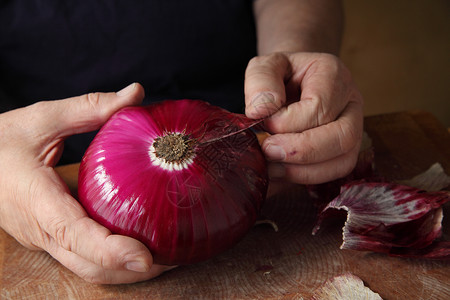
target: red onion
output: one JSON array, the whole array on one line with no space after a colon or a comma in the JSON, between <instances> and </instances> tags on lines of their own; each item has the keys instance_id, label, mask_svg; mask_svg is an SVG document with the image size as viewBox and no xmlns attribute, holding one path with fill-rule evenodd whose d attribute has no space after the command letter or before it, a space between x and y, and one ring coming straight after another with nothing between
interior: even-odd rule
<instances>
[{"instance_id":1,"label":"red onion","mask_svg":"<svg viewBox=\"0 0 450 300\"><path fill-rule=\"evenodd\" d=\"M114 114L100 130L86 152L80 165L78 197L80 202L92 218L115 233L130 236L143 242L153 254L155 263L171 265L187 264L205 260L233 246L249 231L256 219L266 194L268 183L265 160L255 135L248 127L254 121L198 100L177 100L158 103L143 107L127 107Z\"/></svg>"}]
</instances>

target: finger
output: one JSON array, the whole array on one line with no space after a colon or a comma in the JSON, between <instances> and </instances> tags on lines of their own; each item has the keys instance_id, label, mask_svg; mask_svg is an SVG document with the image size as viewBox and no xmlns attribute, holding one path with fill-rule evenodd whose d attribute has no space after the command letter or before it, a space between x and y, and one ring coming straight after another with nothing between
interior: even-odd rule
<instances>
[{"instance_id":1,"label":"finger","mask_svg":"<svg viewBox=\"0 0 450 300\"><path fill-rule=\"evenodd\" d=\"M62 180L55 174L43 175L40 184L42 186L49 186L54 188L42 190L39 199L46 199L43 201L39 201L35 210L36 218L41 228L47 233L42 246L45 250L53 243L57 244L68 251L72 252L89 261L106 269L125 270L129 270L141 272L148 272L153 262L152 257L147 247L140 242L132 238L120 235L114 235L107 229L88 217L79 203L69 195L67 189L63 188Z\"/></svg>"},{"instance_id":2,"label":"finger","mask_svg":"<svg viewBox=\"0 0 450 300\"><path fill-rule=\"evenodd\" d=\"M116 270L106 269L76 254L65 249L54 243L49 252L54 258L67 268L83 279L90 283L103 284L121 284L138 282L148 280L158 276L164 272L175 268L175 266L153 265L151 267L147 272L137 272L126 270Z\"/></svg>"},{"instance_id":3,"label":"finger","mask_svg":"<svg viewBox=\"0 0 450 300\"><path fill-rule=\"evenodd\" d=\"M342 63L335 56L323 54L317 55L314 56L302 55L291 56L294 65L304 65L308 66L305 71L295 70L295 75L290 79L301 88L301 93L299 101L295 101L284 107L265 121L266 129L273 133L299 132L326 124L336 119L349 101L356 101L361 102L361 97L352 80L350 73Z\"/></svg>"},{"instance_id":4,"label":"finger","mask_svg":"<svg viewBox=\"0 0 450 300\"><path fill-rule=\"evenodd\" d=\"M270 163L268 167L269 177L273 180L277 180L281 179L300 184L319 184L343 177L349 174L353 169L356 164L359 147L356 147L349 152L343 155L327 161L311 164L302 165L298 164L274 163Z\"/></svg>"},{"instance_id":5,"label":"finger","mask_svg":"<svg viewBox=\"0 0 450 300\"><path fill-rule=\"evenodd\" d=\"M76 97L54 101L39 102L37 108L45 112L46 119L41 121L40 127L45 132L57 132L58 137L62 137L98 129L113 113L126 106L135 105L140 104L144 97L144 91L142 86L137 83L133 83L120 91L115 93L91 93ZM52 124L58 124L57 128ZM49 118L53 122L48 122Z\"/></svg>"},{"instance_id":6,"label":"finger","mask_svg":"<svg viewBox=\"0 0 450 300\"><path fill-rule=\"evenodd\" d=\"M328 124L311 129L298 133L275 134L266 138L262 144L262 148L268 160L288 163L301 164L310 164L325 161L343 155L358 146L361 142L363 131L363 116L361 104L356 102L350 102L337 120Z\"/></svg>"},{"instance_id":7,"label":"finger","mask_svg":"<svg viewBox=\"0 0 450 300\"><path fill-rule=\"evenodd\" d=\"M290 65L286 56L282 54L272 54L272 55L256 57L251 60L247 67L245 75L244 87L246 106L246 115L251 118L260 118L268 116L279 110L283 106L286 101L286 95L284 81L291 75Z\"/></svg>"}]
</instances>

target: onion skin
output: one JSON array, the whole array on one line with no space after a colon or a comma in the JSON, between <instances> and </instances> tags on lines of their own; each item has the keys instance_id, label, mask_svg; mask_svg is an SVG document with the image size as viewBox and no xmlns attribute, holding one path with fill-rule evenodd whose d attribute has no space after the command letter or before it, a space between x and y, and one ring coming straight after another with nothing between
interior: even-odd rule
<instances>
[{"instance_id":1,"label":"onion skin","mask_svg":"<svg viewBox=\"0 0 450 300\"><path fill-rule=\"evenodd\" d=\"M150 250L156 264L179 265L200 262L231 248L251 229L258 215L266 195L268 183L265 159L254 133L249 129L222 139L215 139L223 134L241 129L244 118L199 100L169 100L143 107L127 107L114 114L100 130L85 153L80 166L78 194L80 202L92 218L115 233L130 236L143 242ZM170 170L154 164L149 150L156 139L168 133L183 133L193 142L191 161L179 170Z\"/></svg>"}]
</instances>

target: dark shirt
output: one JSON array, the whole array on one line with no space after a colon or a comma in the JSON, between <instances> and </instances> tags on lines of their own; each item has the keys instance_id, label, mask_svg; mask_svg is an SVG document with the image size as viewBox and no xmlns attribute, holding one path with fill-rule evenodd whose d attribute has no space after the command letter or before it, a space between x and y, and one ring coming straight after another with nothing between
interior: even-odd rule
<instances>
[{"instance_id":1,"label":"dark shirt","mask_svg":"<svg viewBox=\"0 0 450 300\"><path fill-rule=\"evenodd\" d=\"M249 59L256 54L256 40L251 0L204 0L104 1L59 1L13 0L15 1L0 1L0 112L27 105L42 100L62 99L95 91L116 91L133 82L140 82L146 90L145 103L166 99L201 99L235 112L242 112L244 107L243 88L244 71ZM79 161L93 134L89 134L70 138L66 142L62 163Z\"/></svg>"}]
</instances>

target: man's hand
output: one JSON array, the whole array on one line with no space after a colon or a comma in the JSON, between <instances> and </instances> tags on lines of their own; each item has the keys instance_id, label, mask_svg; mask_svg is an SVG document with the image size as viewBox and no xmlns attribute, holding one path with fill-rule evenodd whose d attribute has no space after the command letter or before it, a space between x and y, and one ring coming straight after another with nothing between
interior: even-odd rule
<instances>
[{"instance_id":1,"label":"man's hand","mask_svg":"<svg viewBox=\"0 0 450 300\"><path fill-rule=\"evenodd\" d=\"M0 226L24 246L30 249L46 251L65 266L87 281L95 283L128 283L146 280L158 275L169 267L153 265L151 253L143 244L136 240L125 236L111 234L111 232L88 217L85 211L70 194L66 185L53 169L62 153L64 139L68 136L97 129L115 112L124 106L140 104L144 96L143 88L138 84L132 84L118 93L93 93L69 99L36 103L30 106L0 114Z\"/></svg>"},{"instance_id":2,"label":"man's hand","mask_svg":"<svg viewBox=\"0 0 450 300\"><path fill-rule=\"evenodd\" d=\"M272 179L286 179L291 182L305 184L314 184L321 183L345 176L352 170L356 163L362 137L363 125L362 97L355 85L348 70L336 56L329 54L299 52L297 53L277 53L256 57L250 61L246 71L245 83L246 115L251 118L260 118L270 116L265 122L266 129L272 135L264 140L262 148L269 162L269 174Z\"/></svg>"}]
</instances>

